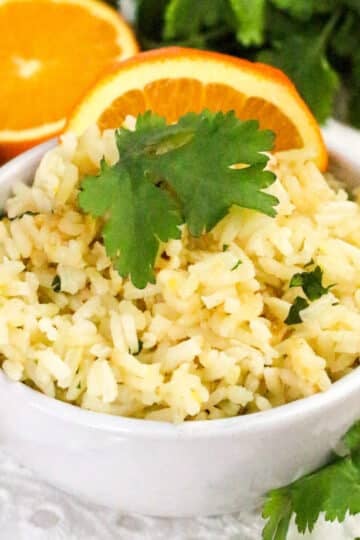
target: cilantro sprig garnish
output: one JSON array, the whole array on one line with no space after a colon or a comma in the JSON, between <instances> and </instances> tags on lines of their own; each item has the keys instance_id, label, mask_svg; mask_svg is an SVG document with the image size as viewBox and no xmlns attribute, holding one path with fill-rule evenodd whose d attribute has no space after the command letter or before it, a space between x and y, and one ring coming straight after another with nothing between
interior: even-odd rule
<instances>
[{"instance_id":1,"label":"cilantro sprig garnish","mask_svg":"<svg viewBox=\"0 0 360 540\"><path fill-rule=\"evenodd\" d=\"M204 111L198 114L190 113L180 118L177 124L167 125L165 119L155 114L148 112L138 117L135 132L121 127L115 134L120 156L119 161L111 167L102 161L99 176L87 176L82 182L79 197L79 205L84 211L104 220L102 234L107 254L111 257L114 266L123 277L130 276L135 287L142 288L149 282L154 282L154 265L160 243L180 237L180 225L186 223L191 234L196 237L212 229L227 213L232 205L256 210L270 216L276 216L275 206L278 202L277 198L263 191L275 181L275 174L264 170L269 158L264 152L271 150L274 139L273 133L267 130L260 130L256 121L241 122L232 112L226 113Z\"/></svg>"},{"instance_id":2,"label":"cilantro sprig garnish","mask_svg":"<svg viewBox=\"0 0 360 540\"><path fill-rule=\"evenodd\" d=\"M270 491L267 496L263 509L263 517L268 521L262 532L262 540L286 540L290 522L292 515L295 514L295 521L299 532L304 534L307 530L312 531L320 514L323 513L326 520L343 522L347 513L354 515L360 512L360 420L348 431L343 440L346 450L345 457L336 456L332 463L313 473L299 479L288 486Z\"/></svg>"},{"instance_id":3,"label":"cilantro sprig garnish","mask_svg":"<svg viewBox=\"0 0 360 540\"><path fill-rule=\"evenodd\" d=\"M290 288L295 287L302 287L304 293L309 301L313 301L328 293L330 289L334 286L333 284L326 287L322 285L323 273L322 269L317 265L315 269L307 272L297 273L291 278L289 285ZM309 302L303 297L297 296L289 311L288 315L284 322L289 325L301 323L302 321L300 313L301 311L309 306Z\"/></svg>"}]
</instances>

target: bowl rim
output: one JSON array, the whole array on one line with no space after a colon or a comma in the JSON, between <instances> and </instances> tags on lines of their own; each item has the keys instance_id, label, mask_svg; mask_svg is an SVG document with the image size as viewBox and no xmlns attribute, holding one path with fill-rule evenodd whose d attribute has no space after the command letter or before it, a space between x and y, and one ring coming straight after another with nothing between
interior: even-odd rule
<instances>
[{"instance_id":1,"label":"bowl rim","mask_svg":"<svg viewBox=\"0 0 360 540\"><path fill-rule=\"evenodd\" d=\"M25 406L47 417L83 427L119 435L129 435L144 438L164 438L168 439L187 438L195 439L204 437L211 438L219 435L232 437L236 433L250 434L264 433L283 426L294 420L303 421L317 413L325 413L329 407L333 407L342 402L350 395L360 390L360 365L353 371L334 383L328 390L264 411L227 418L209 420L187 421L178 424L120 416L85 409L73 404L50 397L28 386L22 382L12 381L0 368L0 389L13 393L14 399L21 400Z\"/></svg>"},{"instance_id":2,"label":"bowl rim","mask_svg":"<svg viewBox=\"0 0 360 540\"><path fill-rule=\"evenodd\" d=\"M360 365L351 372L332 384L328 390L264 411L227 418L209 420L187 421L179 424L126 417L84 409L78 406L48 396L32 388L21 382L15 382L8 378L0 367L0 385L4 390L13 394L15 399L21 400L28 407L46 416L92 429L109 432L120 435L128 434L139 437L164 438L191 438L214 437L219 435L232 437L234 433L263 433L292 420L303 420L317 412L324 412L328 408L344 400L351 394L360 390ZM0 168L0 184L4 181L8 181L12 172L15 174L37 158L39 162L45 152L56 145L57 139L52 139L33 148L19 155ZM328 125L329 130L325 130L325 139L329 140L328 149L336 154L336 146L333 142L335 133L339 133L343 137L349 137L360 142L360 132L332 120ZM344 155L344 144L340 156L346 161L353 162L353 152ZM360 158L356 163L356 167L360 169Z\"/></svg>"}]
</instances>

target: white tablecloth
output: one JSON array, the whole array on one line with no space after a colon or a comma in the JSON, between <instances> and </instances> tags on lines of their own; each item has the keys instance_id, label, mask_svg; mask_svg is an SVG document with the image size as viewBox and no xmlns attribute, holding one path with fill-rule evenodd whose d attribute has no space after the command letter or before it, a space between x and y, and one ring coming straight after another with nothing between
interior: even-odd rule
<instances>
[{"instance_id":1,"label":"white tablecloth","mask_svg":"<svg viewBox=\"0 0 360 540\"><path fill-rule=\"evenodd\" d=\"M139 516L122 515L112 510L94 506L62 492L36 479L32 473L17 464L0 450L0 540L257 540L261 540L262 521L259 515L241 514L221 516L209 518L179 519L164 519ZM353 540L360 535L360 515L346 519L344 524L328 524L322 518L312 534L299 535L293 522L287 540Z\"/></svg>"},{"instance_id":2,"label":"white tablecloth","mask_svg":"<svg viewBox=\"0 0 360 540\"><path fill-rule=\"evenodd\" d=\"M231 515L222 517L189 519L163 519L138 516L127 516L108 509L93 506L81 501L37 480L32 473L16 464L0 451L0 540L7 540L258 540L261 535L261 519L249 515L240 517Z\"/></svg>"}]
</instances>

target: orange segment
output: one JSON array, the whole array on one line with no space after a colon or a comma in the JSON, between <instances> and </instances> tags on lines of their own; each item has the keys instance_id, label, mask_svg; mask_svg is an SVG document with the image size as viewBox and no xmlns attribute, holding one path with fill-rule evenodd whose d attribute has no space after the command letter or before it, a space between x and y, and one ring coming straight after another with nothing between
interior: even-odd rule
<instances>
[{"instance_id":1,"label":"orange segment","mask_svg":"<svg viewBox=\"0 0 360 540\"><path fill-rule=\"evenodd\" d=\"M288 150L294 148L302 148L304 144L299 131L294 123L275 105L261 98L255 97L250 97L245 102L238 116L245 120L258 118L260 127L264 129L270 129L277 133L275 144L275 150L279 151Z\"/></svg>"},{"instance_id":2,"label":"orange segment","mask_svg":"<svg viewBox=\"0 0 360 540\"><path fill-rule=\"evenodd\" d=\"M136 90L130 90L114 100L106 110L102 114L98 122L100 127L104 129L111 127L116 127L122 124L126 115L130 115L137 116L138 114L146 111L145 97L142 91Z\"/></svg>"},{"instance_id":3,"label":"orange segment","mask_svg":"<svg viewBox=\"0 0 360 540\"><path fill-rule=\"evenodd\" d=\"M168 78L164 79L159 79L145 85L144 92L147 109L152 110L165 117L169 123L174 122L182 115L188 112L199 112L203 107L203 86L199 80L187 78L179 78L175 79Z\"/></svg>"},{"instance_id":4,"label":"orange segment","mask_svg":"<svg viewBox=\"0 0 360 540\"><path fill-rule=\"evenodd\" d=\"M67 117L84 94L106 70L116 62L135 54L138 48L132 32L116 11L95 0L0 0L0 156L11 147L22 146L53 135L64 128Z\"/></svg>"},{"instance_id":5,"label":"orange segment","mask_svg":"<svg viewBox=\"0 0 360 540\"><path fill-rule=\"evenodd\" d=\"M240 116L242 110L246 100L246 96L244 94L228 85L219 83L210 83L205 86L204 101L209 109L213 111L221 111L234 110L237 116Z\"/></svg>"},{"instance_id":6,"label":"orange segment","mask_svg":"<svg viewBox=\"0 0 360 540\"><path fill-rule=\"evenodd\" d=\"M205 108L215 111L226 111L233 110L240 119L257 119L261 127L273 130L276 134L275 152L285 152L297 150L306 150L310 160L314 160L323 171L327 165L327 153L317 122L289 79L280 71L272 67L212 52L178 48L167 48L140 54L120 64L113 73L100 80L80 104L69 121L68 129L80 134L91 124L97 122L101 129L119 127L127 114L136 115L148 109L166 117L169 122L174 122L178 117L187 112L197 112Z\"/></svg>"}]
</instances>

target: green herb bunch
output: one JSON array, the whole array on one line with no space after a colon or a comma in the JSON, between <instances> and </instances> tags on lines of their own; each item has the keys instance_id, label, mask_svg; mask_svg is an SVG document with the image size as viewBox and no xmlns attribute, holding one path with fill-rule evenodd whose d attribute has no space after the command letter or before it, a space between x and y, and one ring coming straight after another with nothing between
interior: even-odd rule
<instances>
[{"instance_id":1,"label":"green herb bunch","mask_svg":"<svg viewBox=\"0 0 360 540\"><path fill-rule=\"evenodd\" d=\"M333 113L337 101L337 115L355 126L360 127L360 0L137 0L136 28L141 45L145 49L174 45L216 50L271 64L284 70L294 82L321 124ZM341 100L336 99L341 89Z\"/></svg>"}]
</instances>

